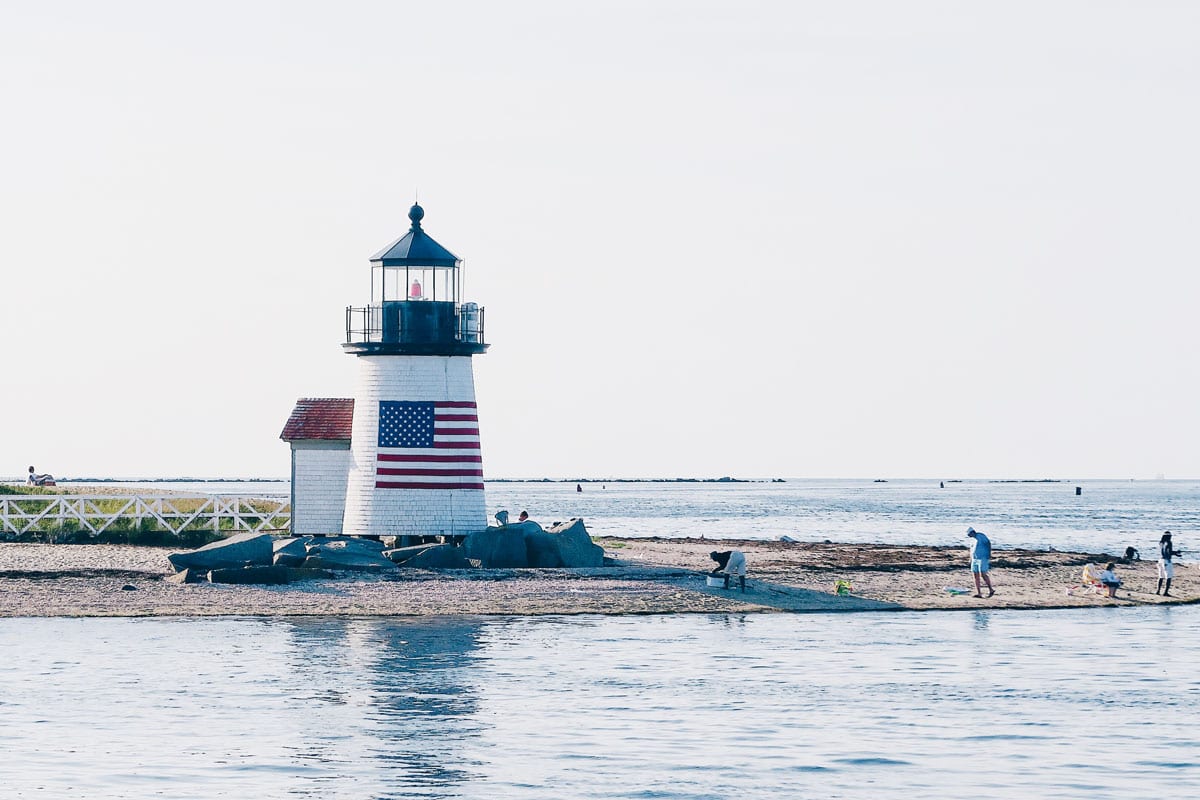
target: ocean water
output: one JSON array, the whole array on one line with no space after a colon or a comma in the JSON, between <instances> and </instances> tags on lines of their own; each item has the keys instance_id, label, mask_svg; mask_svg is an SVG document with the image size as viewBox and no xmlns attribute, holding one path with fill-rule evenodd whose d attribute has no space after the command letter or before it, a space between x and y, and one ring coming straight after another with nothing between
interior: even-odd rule
<instances>
[{"instance_id":1,"label":"ocean water","mask_svg":"<svg viewBox=\"0 0 1200 800\"><path fill-rule=\"evenodd\" d=\"M1200 608L1146 608L1054 611L388 620L366 619L0 619L2 798L572 798L883 797L1190 798L1200 792Z\"/></svg>"},{"instance_id":2,"label":"ocean water","mask_svg":"<svg viewBox=\"0 0 1200 800\"><path fill-rule=\"evenodd\" d=\"M1191 798L1200 786L1200 606L1039 611L630 617L379 619L0 619L0 798L557 798L894 797ZM1022 483L830 480L777 483L642 484L489 483L488 509L528 510L543 523L582 516L595 534L763 538L961 545L967 524L989 532L998 546L1120 551L1130 543L1151 554L1160 531L1170 528L1184 551L1197 536L1200 481ZM277 484L202 484L207 492L280 494Z\"/></svg>"},{"instance_id":3,"label":"ocean water","mask_svg":"<svg viewBox=\"0 0 1200 800\"><path fill-rule=\"evenodd\" d=\"M1059 549L1120 554L1130 545L1152 558L1161 532L1171 529L1178 547L1186 552L1192 539L1200 546L1200 481L1117 481L1001 482L976 480L939 484L938 480L789 480L785 482L673 483L584 483L578 493L574 482L487 482L486 491L488 514L506 508L514 519L523 508L542 524L581 516L594 535L774 539L786 535L804 541L871 542L895 544L962 544L968 525L988 533L997 548ZM121 488L286 497L290 489L286 480L188 483L119 483ZM92 492L105 484L86 484Z\"/></svg>"},{"instance_id":4,"label":"ocean water","mask_svg":"<svg viewBox=\"0 0 1200 800\"><path fill-rule=\"evenodd\" d=\"M784 534L803 541L867 542L922 545L963 544L968 525L988 533L997 548L1056 549L1121 553L1131 544L1151 558L1162 531L1172 530L1179 549L1188 550L1189 534L1200 544L1200 481L948 482L941 488L938 480L893 480L882 483L859 480L789 480L783 483L649 483L581 484L582 492L572 483L488 483L489 511L528 509L533 518L545 522L582 516L593 535L776 539Z\"/></svg>"}]
</instances>

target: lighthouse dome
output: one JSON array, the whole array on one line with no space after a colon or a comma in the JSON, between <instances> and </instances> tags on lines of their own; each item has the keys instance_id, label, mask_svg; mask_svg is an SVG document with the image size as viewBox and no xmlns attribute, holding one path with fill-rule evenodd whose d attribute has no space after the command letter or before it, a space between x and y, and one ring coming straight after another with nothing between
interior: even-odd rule
<instances>
[{"instance_id":1,"label":"lighthouse dome","mask_svg":"<svg viewBox=\"0 0 1200 800\"><path fill-rule=\"evenodd\" d=\"M370 263L387 267L457 267L461 260L427 234L420 225L425 213L421 205L413 204L408 215L412 224L410 230L401 237L371 257Z\"/></svg>"}]
</instances>

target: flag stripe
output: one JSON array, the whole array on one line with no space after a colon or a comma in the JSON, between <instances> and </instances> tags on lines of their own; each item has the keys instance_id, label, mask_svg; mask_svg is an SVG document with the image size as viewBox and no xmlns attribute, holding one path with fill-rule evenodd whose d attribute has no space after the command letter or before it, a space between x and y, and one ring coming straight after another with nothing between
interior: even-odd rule
<instances>
[{"instance_id":1,"label":"flag stripe","mask_svg":"<svg viewBox=\"0 0 1200 800\"><path fill-rule=\"evenodd\" d=\"M443 476L450 477L483 477L482 469L451 469L429 468L420 469L406 468L394 468L380 467L377 471L378 475L420 476L439 477Z\"/></svg>"},{"instance_id":2,"label":"flag stripe","mask_svg":"<svg viewBox=\"0 0 1200 800\"><path fill-rule=\"evenodd\" d=\"M377 459L382 462L404 462L408 463L435 462L463 463L468 462L479 463L483 462L481 456L475 455L459 454L447 455L437 454L415 455L405 455L389 453L380 453Z\"/></svg>"},{"instance_id":3,"label":"flag stripe","mask_svg":"<svg viewBox=\"0 0 1200 800\"><path fill-rule=\"evenodd\" d=\"M378 479L375 484L376 488L397 489L426 489L441 490L468 489L483 490L484 486L482 482L474 483L434 483L412 482L378 481Z\"/></svg>"}]
</instances>

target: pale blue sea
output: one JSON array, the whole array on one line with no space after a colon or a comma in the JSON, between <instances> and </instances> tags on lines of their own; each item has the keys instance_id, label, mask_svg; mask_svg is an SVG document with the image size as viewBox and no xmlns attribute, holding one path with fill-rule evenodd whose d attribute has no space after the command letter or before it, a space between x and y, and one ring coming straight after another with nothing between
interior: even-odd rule
<instances>
[{"instance_id":1,"label":"pale blue sea","mask_svg":"<svg viewBox=\"0 0 1200 800\"><path fill-rule=\"evenodd\" d=\"M1200 606L1021 611L629 617L380 619L0 619L0 798L775 798L1010 797L1055 798L1192 798L1200 789ZM582 515L595 533L821 539L959 544L967 524L989 531L999 545L1104 550L1129 542L1149 552L1162 529L1171 528L1181 549L1200 539L1198 482L973 483L807 481L782 484L607 484L491 484L489 506L528 510L543 521ZM1179 569L1179 584L1200 583L1200 572L1192 565Z\"/></svg>"},{"instance_id":2,"label":"pale blue sea","mask_svg":"<svg viewBox=\"0 0 1200 800\"><path fill-rule=\"evenodd\" d=\"M576 798L877 797L1189 798L1200 792L1200 616L1194 607L1050 611L402 620L0 619L0 751L5 755L0 796L7 798Z\"/></svg>"}]
</instances>

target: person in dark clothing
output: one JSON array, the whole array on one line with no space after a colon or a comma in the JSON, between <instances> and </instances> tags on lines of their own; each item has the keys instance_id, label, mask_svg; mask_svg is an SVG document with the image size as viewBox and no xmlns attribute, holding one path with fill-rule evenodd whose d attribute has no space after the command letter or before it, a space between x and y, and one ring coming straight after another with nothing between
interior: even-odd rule
<instances>
[{"instance_id":1,"label":"person in dark clothing","mask_svg":"<svg viewBox=\"0 0 1200 800\"><path fill-rule=\"evenodd\" d=\"M709 573L714 576L724 575L725 581L724 588L729 589L729 576L734 575L739 577L740 587L743 592L745 591L746 560L744 554L736 549L729 551L714 551L710 553L710 559L716 562L717 566Z\"/></svg>"},{"instance_id":2,"label":"person in dark clothing","mask_svg":"<svg viewBox=\"0 0 1200 800\"><path fill-rule=\"evenodd\" d=\"M1170 531L1166 531L1161 538L1159 543L1160 557L1158 564L1158 584L1155 594L1162 592L1163 596L1167 597L1171 596L1169 592L1174 573L1172 558L1183 553L1173 548L1172 535Z\"/></svg>"}]
</instances>

